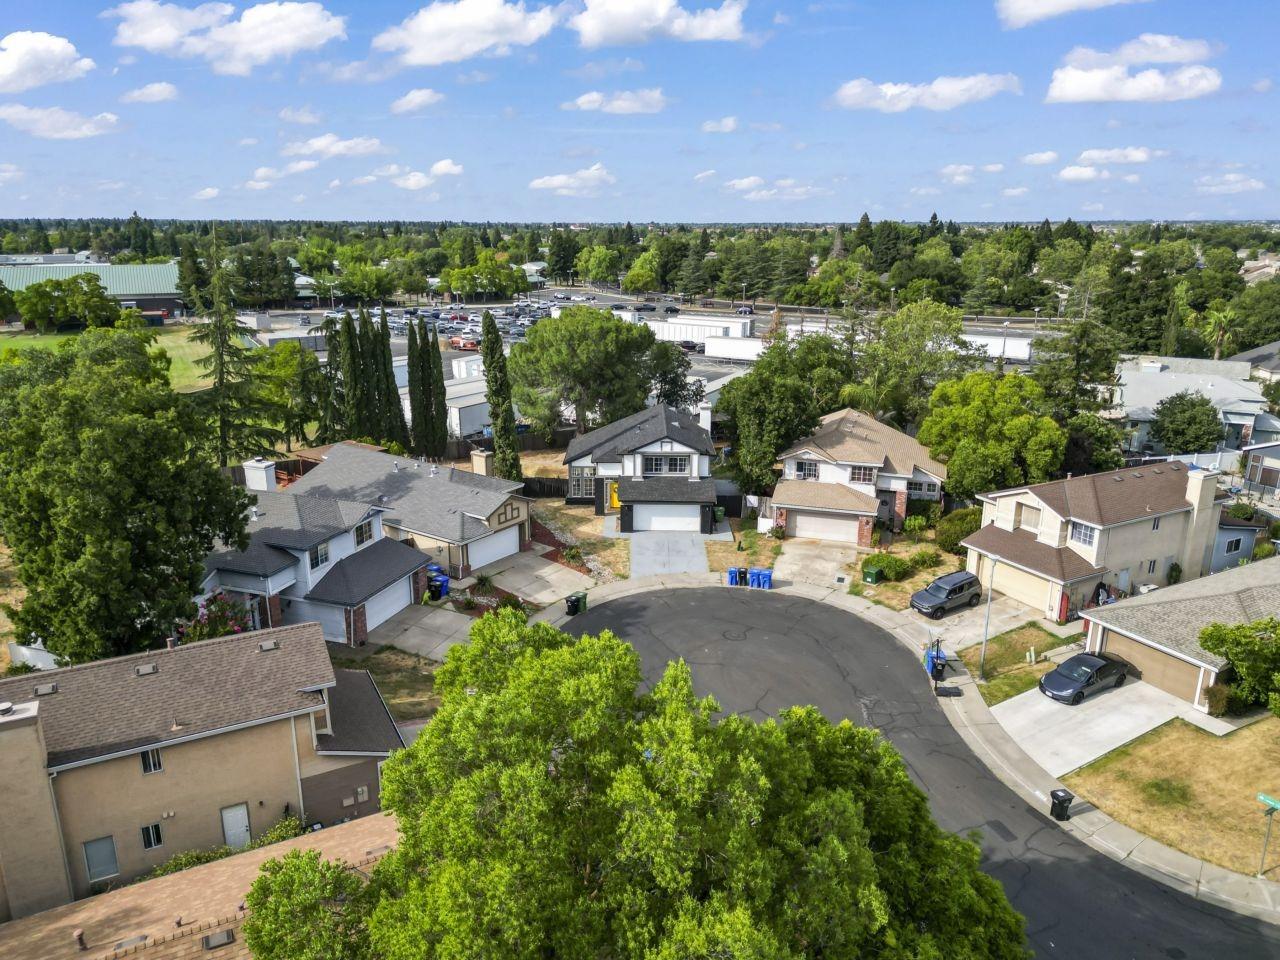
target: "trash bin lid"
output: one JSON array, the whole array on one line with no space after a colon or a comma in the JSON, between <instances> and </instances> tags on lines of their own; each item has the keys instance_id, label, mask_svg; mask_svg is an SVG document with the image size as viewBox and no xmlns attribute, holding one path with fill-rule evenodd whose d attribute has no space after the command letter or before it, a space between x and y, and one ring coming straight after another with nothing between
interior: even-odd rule
<instances>
[{"instance_id":1,"label":"trash bin lid","mask_svg":"<svg viewBox=\"0 0 1280 960\"><path fill-rule=\"evenodd\" d=\"M1060 788L1050 791L1051 798L1056 801L1066 801L1073 800L1076 796L1066 789Z\"/></svg>"}]
</instances>

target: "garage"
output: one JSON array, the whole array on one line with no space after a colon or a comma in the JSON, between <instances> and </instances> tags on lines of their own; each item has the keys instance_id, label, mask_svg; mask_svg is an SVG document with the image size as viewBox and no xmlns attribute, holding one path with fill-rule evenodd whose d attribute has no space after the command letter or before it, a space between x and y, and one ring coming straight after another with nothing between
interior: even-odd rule
<instances>
[{"instance_id":1,"label":"garage","mask_svg":"<svg viewBox=\"0 0 1280 960\"><path fill-rule=\"evenodd\" d=\"M1174 695L1192 702L1197 702L1200 684L1201 668L1134 639L1111 630L1104 630L1101 650L1113 653L1132 664L1141 680Z\"/></svg>"},{"instance_id":2,"label":"garage","mask_svg":"<svg viewBox=\"0 0 1280 960\"><path fill-rule=\"evenodd\" d=\"M788 537L823 540L854 543L858 542L859 517L843 515L801 512L792 509L788 510L786 533Z\"/></svg>"},{"instance_id":3,"label":"garage","mask_svg":"<svg viewBox=\"0 0 1280 960\"><path fill-rule=\"evenodd\" d=\"M411 582L412 577L405 577L369 598L365 603L366 629L371 630L408 606L413 602Z\"/></svg>"},{"instance_id":4,"label":"garage","mask_svg":"<svg viewBox=\"0 0 1280 960\"><path fill-rule=\"evenodd\" d=\"M701 511L698 503L638 503L633 506L632 525L633 531L664 531L699 532L701 525Z\"/></svg>"},{"instance_id":5,"label":"garage","mask_svg":"<svg viewBox=\"0 0 1280 960\"><path fill-rule=\"evenodd\" d=\"M520 547L519 524L504 529L467 544L468 563L472 571L518 552Z\"/></svg>"},{"instance_id":6,"label":"garage","mask_svg":"<svg viewBox=\"0 0 1280 960\"><path fill-rule=\"evenodd\" d=\"M1053 585L1049 580L1012 566L1007 563L999 563L995 569L994 582L991 578L991 559L978 553L977 569L973 571L979 578L984 588L989 586L996 591L1047 615L1050 611L1049 598Z\"/></svg>"}]
</instances>

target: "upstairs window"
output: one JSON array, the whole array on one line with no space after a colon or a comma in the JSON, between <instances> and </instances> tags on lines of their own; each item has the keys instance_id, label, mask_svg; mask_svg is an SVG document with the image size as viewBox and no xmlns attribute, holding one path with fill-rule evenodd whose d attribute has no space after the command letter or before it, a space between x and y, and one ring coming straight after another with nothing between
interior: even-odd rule
<instances>
[{"instance_id":1,"label":"upstairs window","mask_svg":"<svg viewBox=\"0 0 1280 960\"><path fill-rule=\"evenodd\" d=\"M875 468L867 466L852 466L850 469L850 483L873 484L875 480Z\"/></svg>"},{"instance_id":2,"label":"upstairs window","mask_svg":"<svg viewBox=\"0 0 1280 960\"><path fill-rule=\"evenodd\" d=\"M354 535L355 545L358 549L373 539L373 520L371 519L363 522L354 528Z\"/></svg>"},{"instance_id":3,"label":"upstairs window","mask_svg":"<svg viewBox=\"0 0 1280 960\"><path fill-rule=\"evenodd\" d=\"M1070 531L1070 539L1075 542L1085 546L1094 546L1096 539L1096 529L1072 520Z\"/></svg>"},{"instance_id":4,"label":"upstairs window","mask_svg":"<svg viewBox=\"0 0 1280 960\"><path fill-rule=\"evenodd\" d=\"M812 461L797 461L795 465L795 478L805 480L817 480L819 475L819 463Z\"/></svg>"},{"instance_id":5,"label":"upstairs window","mask_svg":"<svg viewBox=\"0 0 1280 960\"><path fill-rule=\"evenodd\" d=\"M329 556L328 543L324 542L311 548L309 552L309 567L313 570L326 564L329 562Z\"/></svg>"},{"instance_id":6,"label":"upstairs window","mask_svg":"<svg viewBox=\"0 0 1280 960\"><path fill-rule=\"evenodd\" d=\"M161 846L163 842L161 826L158 822L141 828L143 848L149 850Z\"/></svg>"},{"instance_id":7,"label":"upstairs window","mask_svg":"<svg viewBox=\"0 0 1280 960\"><path fill-rule=\"evenodd\" d=\"M143 752L140 756L142 769L143 774L150 774L162 771L163 767L161 752L159 749L151 749Z\"/></svg>"},{"instance_id":8,"label":"upstairs window","mask_svg":"<svg viewBox=\"0 0 1280 960\"><path fill-rule=\"evenodd\" d=\"M689 458L685 456L644 456L642 466L644 475L677 474L687 474L689 469Z\"/></svg>"}]
</instances>

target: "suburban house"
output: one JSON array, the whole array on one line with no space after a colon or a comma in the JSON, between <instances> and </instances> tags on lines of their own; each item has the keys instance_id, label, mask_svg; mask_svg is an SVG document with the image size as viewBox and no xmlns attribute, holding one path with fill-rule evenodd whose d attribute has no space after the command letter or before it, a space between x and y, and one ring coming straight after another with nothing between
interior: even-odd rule
<instances>
[{"instance_id":1,"label":"suburban house","mask_svg":"<svg viewBox=\"0 0 1280 960\"><path fill-rule=\"evenodd\" d=\"M523 484L489 476L492 454L476 450L472 457L473 471L442 467L373 450L357 444L339 443L331 446L322 459L288 487L290 493L372 504L378 508L381 527L387 537L411 546L458 577L520 551L531 538L529 500L522 495Z\"/></svg>"},{"instance_id":2,"label":"suburban house","mask_svg":"<svg viewBox=\"0 0 1280 960\"><path fill-rule=\"evenodd\" d=\"M786 536L855 543L868 548L877 519L900 529L906 516L908 500L940 501L947 470L916 439L861 412L847 409L823 416L817 430L782 453L783 475L761 512L762 524L785 527Z\"/></svg>"},{"instance_id":3,"label":"suburban house","mask_svg":"<svg viewBox=\"0 0 1280 960\"><path fill-rule=\"evenodd\" d=\"M1170 571L1176 564L1184 581L1202 577L1208 570L1221 511L1217 499L1218 472L1190 468L1176 461L1138 468L1129 468L982 494L982 527L961 543L968 548L967 567L983 584L1029 606L1047 618L1063 622L1112 595L1135 593L1168 583Z\"/></svg>"},{"instance_id":4,"label":"suburban house","mask_svg":"<svg viewBox=\"0 0 1280 960\"><path fill-rule=\"evenodd\" d=\"M1249 363L1253 377L1267 381L1273 381L1280 380L1280 341L1274 341L1234 355L1228 360Z\"/></svg>"},{"instance_id":5,"label":"suburban house","mask_svg":"<svg viewBox=\"0 0 1280 960\"><path fill-rule=\"evenodd\" d=\"M1199 393L1208 398L1219 411L1225 432L1221 448L1238 449L1248 444L1280 439L1280 419L1268 413L1268 403L1258 384L1250 380L1251 363L1243 360L1210 360L1172 357L1141 356L1124 358L1117 366L1117 383L1112 389L1111 406L1106 415L1118 421L1125 435L1124 450L1129 453L1161 455L1167 452L1152 438L1151 431L1159 402L1186 390Z\"/></svg>"},{"instance_id":6,"label":"suburban house","mask_svg":"<svg viewBox=\"0 0 1280 960\"><path fill-rule=\"evenodd\" d=\"M1272 558L1203 578L1183 583L1085 611L1087 651L1114 653L1129 662L1143 681L1191 702L1200 710L1208 710L1204 692L1229 666L1223 658L1204 650L1199 643L1200 631L1215 623L1234 625L1273 616L1280 610L1280 558Z\"/></svg>"},{"instance_id":7,"label":"suburban house","mask_svg":"<svg viewBox=\"0 0 1280 960\"><path fill-rule=\"evenodd\" d=\"M244 463L246 486L256 499L247 516L248 547L244 551L222 545L206 558L206 575L199 604L218 593L245 603L254 629L313 621L320 622L326 639L351 645L364 645L368 632L419 599L427 589L426 555L385 534L382 505L276 489L276 464L261 458Z\"/></svg>"},{"instance_id":8,"label":"suburban house","mask_svg":"<svg viewBox=\"0 0 1280 960\"><path fill-rule=\"evenodd\" d=\"M0 680L0 759L7 810L22 813L0 821L0 921L23 916L134 880L180 852L221 846L244 847L287 814L309 824L330 825L378 811L380 764L404 744L368 672L333 669L319 625L312 623L242 634Z\"/></svg>"},{"instance_id":9,"label":"suburban house","mask_svg":"<svg viewBox=\"0 0 1280 960\"><path fill-rule=\"evenodd\" d=\"M1280 501L1280 439L1268 442L1249 445L1242 449L1243 471L1243 485L1249 493L1273 501Z\"/></svg>"},{"instance_id":10,"label":"suburban house","mask_svg":"<svg viewBox=\"0 0 1280 960\"><path fill-rule=\"evenodd\" d=\"M571 439L564 457L569 473L568 503L593 503L597 515L618 512L620 532L663 530L714 533L716 496L715 482L710 476L710 462L715 450L710 435L689 412L659 404Z\"/></svg>"},{"instance_id":11,"label":"suburban house","mask_svg":"<svg viewBox=\"0 0 1280 960\"><path fill-rule=\"evenodd\" d=\"M1269 521L1259 516L1247 520L1232 517L1227 507L1222 507L1212 551L1209 572L1215 573L1250 562L1256 542L1265 540Z\"/></svg>"}]
</instances>

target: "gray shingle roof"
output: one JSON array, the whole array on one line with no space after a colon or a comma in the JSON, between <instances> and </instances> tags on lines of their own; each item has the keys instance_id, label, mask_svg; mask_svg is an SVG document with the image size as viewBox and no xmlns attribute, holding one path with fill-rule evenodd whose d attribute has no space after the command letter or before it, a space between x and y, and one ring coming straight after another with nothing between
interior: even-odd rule
<instances>
[{"instance_id":1,"label":"gray shingle roof","mask_svg":"<svg viewBox=\"0 0 1280 960\"><path fill-rule=\"evenodd\" d=\"M595 463L618 461L622 455L663 439L671 439L706 455L714 454L714 446L709 435L690 413L663 404L659 404L574 438L570 441L564 459L565 463L590 455Z\"/></svg>"},{"instance_id":2,"label":"gray shingle roof","mask_svg":"<svg viewBox=\"0 0 1280 960\"><path fill-rule=\"evenodd\" d=\"M384 754L402 748L404 744L370 673L364 670L337 669L335 673L336 685L329 692L332 734L317 734L317 752L362 753L375 753Z\"/></svg>"},{"instance_id":3,"label":"gray shingle roof","mask_svg":"<svg viewBox=\"0 0 1280 960\"><path fill-rule=\"evenodd\" d=\"M1111 471L1033 485L1026 488L1060 516L1100 526L1108 525L1191 508L1187 495L1187 468L1177 461ZM986 495L992 497L1015 493L1016 489Z\"/></svg>"},{"instance_id":4,"label":"gray shingle roof","mask_svg":"<svg viewBox=\"0 0 1280 960\"><path fill-rule=\"evenodd\" d=\"M230 636L159 650L0 680L0 701L37 702L51 767L140 750L225 728L319 707L323 700L317 689L334 683L334 674L320 624L308 623ZM35 685L57 683L57 693L35 697ZM137 677L135 667L154 663L156 672ZM280 648L261 652L258 644L265 640L277 640Z\"/></svg>"},{"instance_id":5,"label":"gray shingle roof","mask_svg":"<svg viewBox=\"0 0 1280 960\"><path fill-rule=\"evenodd\" d=\"M1228 359L1234 361L1242 361L1250 363L1252 367L1273 372L1280 372L1280 341L1275 341L1234 355Z\"/></svg>"},{"instance_id":6,"label":"gray shingle roof","mask_svg":"<svg viewBox=\"0 0 1280 960\"><path fill-rule=\"evenodd\" d=\"M481 519L493 513L514 494L520 495L524 484L445 467L433 477L429 466L406 458L339 443L330 450L324 460L289 487L289 491L321 497L344 498L373 504L385 509L384 522L448 542L463 543L492 533Z\"/></svg>"},{"instance_id":7,"label":"gray shingle roof","mask_svg":"<svg viewBox=\"0 0 1280 960\"><path fill-rule=\"evenodd\" d=\"M307 594L306 599L320 602L356 606L416 570L426 566L430 558L416 549L389 538L384 537L349 555L336 563L333 567Z\"/></svg>"},{"instance_id":8,"label":"gray shingle roof","mask_svg":"<svg viewBox=\"0 0 1280 960\"><path fill-rule=\"evenodd\" d=\"M632 478L621 478L618 482L618 496L620 501L626 503L716 503L716 488L714 478L704 478L693 480L683 477L649 477L644 479Z\"/></svg>"},{"instance_id":9,"label":"gray shingle roof","mask_svg":"<svg viewBox=\"0 0 1280 960\"><path fill-rule=\"evenodd\" d=\"M140 296L179 297L177 262L162 264L72 264L0 265L0 280L9 289L16 292L36 283L49 279L62 279L79 274L92 273L98 275L108 295L115 297Z\"/></svg>"},{"instance_id":10,"label":"gray shingle roof","mask_svg":"<svg viewBox=\"0 0 1280 960\"><path fill-rule=\"evenodd\" d=\"M1027 530L1008 531L989 523L962 541L961 545L1006 561L1012 564L1046 576L1058 582L1066 582L1104 573L1104 568L1096 567L1067 547L1053 547L1038 540L1034 534Z\"/></svg>"},{"instance_id":11,"label":"gray shingle roof","mask_svg":"<svg viewBox=\"0 0 1280 960\"><path fill-rule=\"evenodd\" d=\"M1255 621L1280 614L1280 556L1225 570L1219 573L1156 590L1144 595L1135 595L1115 603L1083 611L1083 616L1132 636L1173 650L1216 670L1225 666L1226 660L1203 649L1198 642L1200 631L1214 623L1231 625Z\"/></svg>"}]
</instances>

